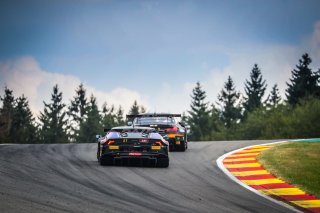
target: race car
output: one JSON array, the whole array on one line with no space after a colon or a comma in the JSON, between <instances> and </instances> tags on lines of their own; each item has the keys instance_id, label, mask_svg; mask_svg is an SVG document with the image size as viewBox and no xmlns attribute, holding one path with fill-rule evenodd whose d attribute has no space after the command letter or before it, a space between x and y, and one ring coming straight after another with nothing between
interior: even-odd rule
<instances>
[{"instance_id":1,"label":"race car","mask_svg":"<svg viewBox=\"0 0 320 213\"><path fill-rule=\"evenodd\" d=\"M96 136L98 140L97 158L101 165L119 165L117 164L138 165L136 164L149 166L154 165L158 167L169 167L169 156L168 152L169 144L154 128L146 127L131 127L125 126L123 127L115 127L109 130L105 130L106 134L103 138L99 135Z\"/></svg>"},{"instance_id":2,"label":"race car","mask_svg":"<svg viewBox=\"0 0 320 213\"><path fill-rule=\"evenodd\" d=\"M144 113L146 114L131 115L127 115L127 119L133 119L133 121L128 123L129 126L138 127L136 126L143 127L151 127L156 129L162 136L166 138L170 145L170 151L184 151L188 148L187 131L187 126L182 122L177 122L175 117L181 117L181 114L156 113Z\"/></svg>"}]
</instances>

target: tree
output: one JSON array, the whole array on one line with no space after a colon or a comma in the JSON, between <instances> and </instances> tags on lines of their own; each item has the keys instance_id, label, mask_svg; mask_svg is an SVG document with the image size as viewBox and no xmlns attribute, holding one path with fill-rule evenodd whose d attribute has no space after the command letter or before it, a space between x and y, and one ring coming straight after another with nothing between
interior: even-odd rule
<instances>
[{"instance_id":1,"label":"tree","mask_svg":"<svg viewBox=\"0 0 320 213\"><path fill-rule=\"evenodd\" d=\"M80 143L92 143L96 142L96 140L95 136L103 132L103 128L101 124L101 116L96 102L96 98L92 95L91 94L89 103L86 110L88 112L86 120L82 122L80 126L80 130L78 139Z\"/></svg>"},{"instance_id":2,"label":"tree","mask_svg":"<svg viewBox=\"0 0 320 213\"><path fill-rule=\"evenodd\" d=\"M70 118L69 124L70 130L69 135L72 142L73 142L77 141L77 137L79 136L80 127L82 122L86 119L87 115L87 110L88 102L86 96L86 91L84 88L83 84L80 84L78 88L76 90L76 96L73 97L73 101L72 99L70 105L68 108L68 114Z\"/></svg>"},{"instance_id":3,"label":"tree","mask_svg":"<svg viewBox=\"0 0 320 213\"><path fill-rule=\"evenodd\" d=\"M120 126L125 124L124 119L124 115L123 117L124 112L121 106L119 106L118 111L116 113L115 117L116 121L116 125Z\"/></svg>"},{"instance_id":4,"label":"tree","mask_svg":"<svg viewBox=\"0 0 320 213\"><path fill-rule=\"evenodd\" d=\"M111 105L111 107L108 107L106 102L105 104L104 102L102 109L102 123L103 127L109 129L117 125L116 116L114 113L115 108L114 105Z\"/></svg>"},{"instance_id":5,"label":"tree","mask_svg":"<svg viewBox=\"0 0 320 213\"><path fill-rule=\"evenodd\" d=\"M296 105L299 101L301 99L310 96L315 96L319 97L320 96L318 82L320 77L319 72L313 72L309 66L310 65L312 61L308 54L306 53L302 55L302 59L299 59L299 63L300 64L296 65L296 69L293 69L291 73L292 73L292 77L290 79L290 83L286 82L288 87L286 91L286 95L288 102L292 105Z\"/></svg>"},{"instance_id":6,"label":"tree","mask_svg":"<svg viewBox=\"0 0 320 213\"><path fill-rule=\"evenodd\" d=\"M53 86L53 92L51 98L52 102L48 104L44 102L45 108L44 106L44 111L40 113L39 119L41 124L40 135L40 139L42 143L64 143L68 142L68 139L66 131L67 122L66 119L66 113L64 110L65 106L66 105L62 103L62 92L59 92L58 85Z\"/></svg>"},{"instance_id":7,"label":"tree","mask_svg":"<svg viewBox=\"0 0 320 213\"><path fill-rule=\"evenodd\" d=\"M181 116L181 122L185 123L186 125L188 122L188 117L186 113L187 112L183 112Z\"/></svg>"},{"instance_id":8,"label":"tree","mask_svg":"<svg viewBox=\"0 0 320 213\"><path fill-rule=\"evenodd\" d=\"M278 85L276 83L272 88L272 89L268 98L267 99L267 105L270 107L277 107L281 101L281 97L279 93Z\"/></svg>"},{"instance_id":9,"label":"tree","mask_svg":"<svg viewBox=\"0 0 320 213\"><path fill-rule=\"evenodd\" d=\"M254 64L254 66L250 74L250 81L246 80L245 85L245 91L246 95L244 103L243 103L245 111L245 117L248 112L251 112L260 107L263 106L262 101L263 96L264 96L267 85L265 80L262 80L262 75L260 70L257 64Z\"/></svg>"},{"instance_id":10,"label":"tree","mask_svg":"<svg viewBox=\"0 0 320 213\"><path fill-rule=\"evenodd\" d=\"M205 138L208 134L210 129L209 124L209 118L210 110L208 110L208 104L205 100L206 96L206 93L202 88L199 82L197 82L195 87L192 92L191 99L192 97L191 106L190 104L191 109L192 110L188 111L189 115L188 122L190 124L192 136L191 137L192 140L201 140Z\"/></svg>"},{"instance_id":11,"label":"tree","mask_svg":"<svg viewBox=\"0 0 320 213\"><path fill-rule=\"evenodd\" d=\"M16 102L13 115L13 119L11 131L11 135L13 135L13 143L37 143L38 141L37 142L36 132L37 130L35 126L35 120L31 111L29 107L29 103L24 95L23 95L17 99Z\"/></svg>"},{"instance_id":12,"label":"tree","mask_svg":"<svg viewBox=\"0 0 320 213\"><path fill-rule=\"evenodd\" d=\"M219 104L222 108L221 110L220 117L225 127L230 128L232 124L235 124L240 117L241 115L241 109L239 105L239 103L240 93L235 90L235 87L233 81L229 75L227 82L225 82L224 87L218 96Z\"/></svg>"},{"instance_id":13,"label":"tree","mask_svg":"<svg viewBox=\"0 0 320 213\"><path fill-rule=\"evenodd\" d=\"M124 117L124 112L121 106L120 105L118 109L115 113L115 108L113 104L111 107L108 107L106 103L104 103L102 110L102 121L103 127L108 129L113 127L116 126L121 126L125 124Z\"/></svg>"},{"instance_id":14,"label":"tree","mask_svg":"<svg viewBox=\"0 0 320 213\"><path fill-rule=\"evenodd\" d=\"M147 110L144 106L140 106L140 113L146 113Z\"/></svg>"},{"instance_id":15,"label":"tree","mask_svg":"<svg viewBox=\"0 0 320 213\"><path fill-rule=\"evenodd\" d=\"M136 115L144 113L146 113L147 110L146 109L144 106L139 106L136 100L135 100L129 111L129 114L132 115ZM129 117L128 121L132 121L134 119L130 118Z\"/></svg>"},{"instance_id":16,"label":"tree","mask_svg":"<svg viewBox=\"0 0 320 213\"><path fill-rule=\"evenodd\" d=\"M12 132L11 130L13 121L14 111L14 100L13 91L5 87L4 93L4 97L0 97L0 99L2 102L2 108L0 108L0 143L12 143L13 141Z\"/></svg>"},{"instance_id":17,"label":"tree","mask_svg":"<svg viewBox=\"0 0 320 213\"><path fill-rule=\"evenodd\" d=\"M212 104L211 107L209 121L209 126L210 128L209 133L210 134L205 137L206 140L224 140L224 139L229 137L229 134L226 132L224 132L225 128L224 129L224 125L220 118L221 113L219 109L218 110L214 104ZM223 135L223 133L226 133L226 135Z\"/></svg>"},{"instance_id":18,"label":"tree","mask_svg":"<svg viewBox=\"0 0 320 213\"><path fill-rule=\"evenodd\" d=\"M136 115L140 113L140 108L136 100L135 100L133 104L130 109L129 114L132 115Z\"/></svg>"}]
</instances>

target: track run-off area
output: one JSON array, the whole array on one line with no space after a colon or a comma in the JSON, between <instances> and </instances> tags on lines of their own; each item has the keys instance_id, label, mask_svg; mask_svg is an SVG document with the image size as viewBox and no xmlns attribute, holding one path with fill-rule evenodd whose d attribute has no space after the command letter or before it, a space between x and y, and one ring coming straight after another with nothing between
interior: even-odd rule
<instances>
[{"instance_id":1,"label":"track run-off area","mask_svg":"<svg viewBox=\"0 0 320 213\"><path fill-rule=\"evenodd\" d=\"M18 145L0 145L0 212L292 212L291 210L278 204L257 195L234 182L221 171L216 164L216 159L226 153L246 146L265 143L274 141L220 141L218 142L189 142L189 149L185 152L170 152L170 168L131 167L127 166L100 166L96 159L96 144L58 144Z\"/></svg>"}]
</instances>

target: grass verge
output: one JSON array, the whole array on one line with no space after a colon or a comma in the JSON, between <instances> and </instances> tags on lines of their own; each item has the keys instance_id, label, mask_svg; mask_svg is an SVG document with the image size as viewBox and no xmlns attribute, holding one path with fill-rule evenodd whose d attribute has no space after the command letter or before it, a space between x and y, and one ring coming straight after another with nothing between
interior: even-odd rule
<instances>
[{"instance_id":1,"label":"grass verge","mask_svg":"<svg viewBox=\"0 0 320 213\"><path fill-rule=\"evenodd\" d=\"M257 158L260 163L272 174L285 181L296 186L309 194L315 195L320 199L320 143L296 142L288 142L290 143L281 144L262 152Z\"/></svg>"}]
</instances>

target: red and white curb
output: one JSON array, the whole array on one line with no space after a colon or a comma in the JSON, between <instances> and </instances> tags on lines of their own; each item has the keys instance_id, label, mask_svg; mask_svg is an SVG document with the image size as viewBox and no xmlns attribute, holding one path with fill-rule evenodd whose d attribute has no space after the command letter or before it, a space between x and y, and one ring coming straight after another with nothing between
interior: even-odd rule
<instances>
[{"instance_id":1,"label":"red and white curb","mask_svg":"<svg viewBox=\"0 0 320 213\"><path fill-rule=\"evenodd\" d=\"M268 149L279 143L283 143L288 141L280 141L282 142L277 142L258 145L248 146L225 154L217 159L216 162L219 168L231 179L242 186L256 194L280 205L290 209L296 212L309 212L320 213L320 199L314 196L310 195L288 183L274 176L264 169L261 164L257 161L256 156L263 151Z\"/></svg>"}]
</instances>

